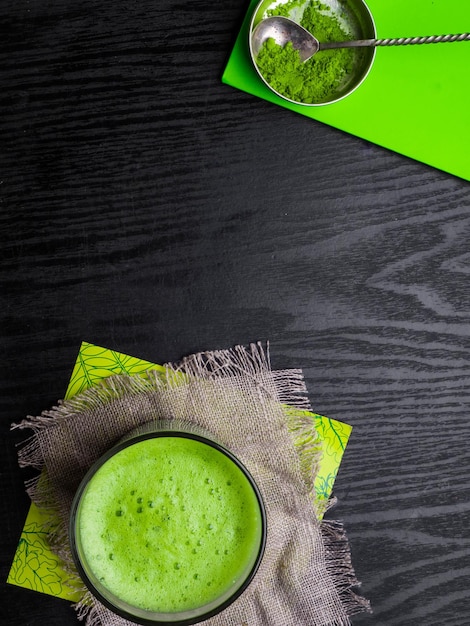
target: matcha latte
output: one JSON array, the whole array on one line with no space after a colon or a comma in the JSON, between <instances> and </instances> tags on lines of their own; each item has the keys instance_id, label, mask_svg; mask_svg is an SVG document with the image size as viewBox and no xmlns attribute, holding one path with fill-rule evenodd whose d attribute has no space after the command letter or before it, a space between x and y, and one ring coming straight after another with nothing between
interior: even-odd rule
<instances>
[{"instance_id":1,"label":"matcha latte","mask_svg":"<svg viewBox=\"0 0 470 626\"><path fill-rule=\"evenodd\" d=\"M167 431L123 443L89 472L77 494L72 511L71 540L79 570L92 592L111 609L138 623L159 623L190 624L202 620L224 608L239 595L253 576L261 557L265 530L264 512L258 491L247 471L230 453L205 438L184 433Z\"/></svg>"}]
</instances>

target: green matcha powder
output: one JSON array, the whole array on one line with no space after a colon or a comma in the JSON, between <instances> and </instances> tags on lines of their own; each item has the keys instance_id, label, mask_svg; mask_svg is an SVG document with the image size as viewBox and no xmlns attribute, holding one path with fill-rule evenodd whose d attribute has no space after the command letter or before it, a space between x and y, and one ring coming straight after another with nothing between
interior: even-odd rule
<instances>
[{"instance_id":1,"label":"green matcha powder","mask_svg":"<svg viewBox=\"0 0 470 626\"><path fill-rule=\"evenodd\" d=\"M326 102L334 96L344 77L351 71L354 59L354 50L343 48L319 51L310 59L305 62L301 61L299 55L290 42L283 47L279 45L272 39L268 39L260 49L256 62L262 75L275 91L294 101L309 104ZM305 8L300 24L317 38L320 42L343 41L352 38L344 30L328 6L316 0L312 0ZM280 16L289 17L292 10L304 3L304 0L292 0L267 12L269 16Z\"/></svg>"}]
</instances>

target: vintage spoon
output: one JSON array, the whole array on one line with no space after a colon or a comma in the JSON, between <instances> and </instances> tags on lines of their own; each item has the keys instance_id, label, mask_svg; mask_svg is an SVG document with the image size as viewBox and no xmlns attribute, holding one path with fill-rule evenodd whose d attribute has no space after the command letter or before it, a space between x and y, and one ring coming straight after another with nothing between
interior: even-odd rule
<instances>
[{"instance_id":1,"label":"vintage spoon","mask_svg":"<svg viewBox=\"0 0 470 626\"><path fill-rule=\"evenodd\" d=\"M295 49L299 51L300 58L304 62L310 58L320 50L339 48L408 45L449 42L470 40L470 33L407 38L370 39L320 43L310 32L294 21L285 17L277 16L263 19L254 29L251 36L251 49L255 59L262 45L267 39L272 38L278 44L283 46L290 41Z\"/></svg>"}]
</instances>

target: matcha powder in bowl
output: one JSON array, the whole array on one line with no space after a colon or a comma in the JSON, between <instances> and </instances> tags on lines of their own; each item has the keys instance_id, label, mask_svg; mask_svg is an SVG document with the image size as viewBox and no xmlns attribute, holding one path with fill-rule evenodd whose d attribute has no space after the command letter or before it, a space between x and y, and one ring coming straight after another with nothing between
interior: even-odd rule
<instances>
[{"instance_id":1,"label":"matcha powder in bowl","mask_svg":"<svg viewBox=\"0 0 470 626\"><path fill-rule=\"evenodd\" d=\"M375 48L340 48L328 50L321 50L305 62L301 61L298 51L289 42L283 47L271 39L263 43L254 62L256 69L266 84L276 93L286 99L295 103L310 105L321 105L331 103L343 98L356 88L363 81L369 70L375 55ZM344 41L359 38L375 38L375 28L369 10L362 1L310 0L291 0L281 4L262 2L255 11L252 22L251 30L263 19L267 17L280 16L287 17L297 22L323 43Z\"/></svg>"}]
</instances>

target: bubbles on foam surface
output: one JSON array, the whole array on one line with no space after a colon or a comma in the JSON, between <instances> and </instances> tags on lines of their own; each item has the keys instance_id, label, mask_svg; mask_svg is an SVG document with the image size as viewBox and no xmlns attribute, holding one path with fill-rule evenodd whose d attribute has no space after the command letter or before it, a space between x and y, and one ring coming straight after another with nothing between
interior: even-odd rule
<instances>
[{"instance_id":1,"label":"bubbles on foam surface","mask_svg":"<svg viewBox=\"0 0 470 626\"><path fill-rule=\"evenodd\" d=\"M132 461L133 477L127 477L125 472L120 473L120 491L116 482L111 516L103 512L102 521L106 530L100 534L109 538L96 542L105 544L105 558L109 571L104 571L106 583L139 605L161 610L171 605L175 611L185 605L188 609L192 602L204 602L210 597L214 597L234 579L250 551L250 547L239 545L246 533L239 532L246 523L246 515L240 499L243 489L236 475L228 477L222 464L215 464L213 476L208 476L198 458L191 457L185 449L180 474L176 461L171 470L173 481L169 480L168 469L154 462L148 463L141 455ZM126 523L133 524L132 530L122 542L116 529ZM97 500L108 500L109 480L104 480L103 489ZM88 536L97 535L91 527ZM161 588L161 579L169 584ZM149 594L148 588L152 588L152 598ZM116 568L118 564L121 568L119 573ZM114 559L108 558L112 552Z\"/></svg>"}]
</instances>

